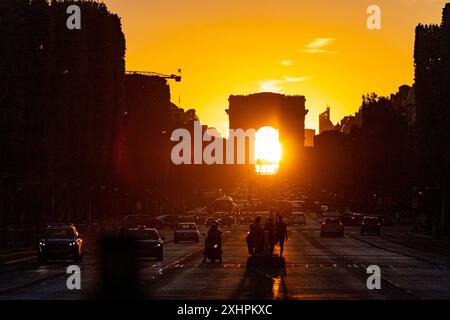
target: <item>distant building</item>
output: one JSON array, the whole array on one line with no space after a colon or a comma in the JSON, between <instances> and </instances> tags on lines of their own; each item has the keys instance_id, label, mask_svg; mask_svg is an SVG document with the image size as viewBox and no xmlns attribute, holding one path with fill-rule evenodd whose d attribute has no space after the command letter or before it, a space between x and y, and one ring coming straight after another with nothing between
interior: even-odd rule
<instances>
[{"instance_id":1,"label":"distant building","mask_svg":"<svg viewBox=\"0 0 450 320\"><path fill-rule=\"evenodd\" d=\"M342 181L348 180L347 170L345 170L345 165L347 165L348 161L346 161L348 154L344 148L345 136L336 130L329 130L315 136L314 141L314 150L315 158L314 156L315 183L330 192L342 191L340 187L342 185Z\"/></svg>"},{"instance_id":2,"label":"distant building","mask_svg":"<svg viewBox=\"0 0 450 320\"><path fill-rule=\"evenodd\" d=\"M172 116L173 126L174 129L179 128L183 128L189 125L192 125L194 121L200 121L195 109L189 109L186 111L182 108L177 107L175 104L171 104L171 112Z\"/></svg>"},{"instance_id":3,"label":"distant building","mask_svg":"<svg viewBox=\"0 0 450 320\"><path fill-rule=\"evenodd\" d=\"M319 134L320 134L327 131L335 131L336 129L330 119L330 109L328 106L327 109L319 115Z\"/></svg>"},{"instance_id":4,"label":"distant building","mask_svg":"<svg viewBox=\"0 0 450 320\"><path fill-rule=\"evenodd\" d=\"M391 103L394 107L398 109L402 107L404 105L407 98L411 89L411 87L407 85L404 85L400 86L397 93L395 94L391 94Z\"/></svg>"},{"instance_id":5,"label":"distant building","mask_svg":"<svg viewBox=\"0 0 450 320\"><path fill-rule=\"evenodd\" d=\"M169 134L173 124L170 97L170 90L166 79L161 77L138 74L125 75L124 88L124 103L126 110L122 122L124 153L122 160L120 175L125 185L142 190L148 189L155 190L163 190L165 186L169 159L167 155L170 149ZM157 150L160 152L151 152Z\"/></svg>"},{"instance_id":6,"label":"distant building","mask_svg":"<svg viewBox=\"0 0 450 320\"><path fill-rule=\"evenodd\" d=\"M424 192L420 197L423 204L419 203L418 209L426 215L426 231L430 234L448 234L450 230L450 134L450 20L450 3L446 3L443 13L441 25L425 25L419 24L416 28L414 55L415 73L415 102L417 106L416 119L416 126L418 141L418 177L416 181L416 189ZM426 210L420 210L423 205Z\"/></svg>"},{"instance_id":7,"label":"distant building","mask_svg":"<svg viewBox=\"0 0 450 320\"><path fill-rule=\"evenodd\" d=\"M415 85L413 85L410 90L406 99L404 102L404 106L406 110L406 114L408 123L408 128L412 129L416 127L416 116L417 112L416 111L415 90Z\"/></svg>"},{"instance_id":8,"label":"distant building","mask_svg":"<svg viewBox=\"0 0 450 320\"><path fill-rule=\"evenodd\" d=\"M391 103L393 107L403 115L404 115L408 122L408 127L412 129L415 128L416 118L416 114L415 91L415 86L403 85L399 87L399 91L395 94L391 94Z\"/></svg>"},{"instance_id":9,"label":"distant building","mask_svg":"<svg viewBox=\"0 0 450 320\"><path fill-rule=\"evenodd\" d=\"M314 139L316 132L316 130L314 129L305 129L305 141L304 146L307 147L314 147Z\"/></svg>"}]
</instances>

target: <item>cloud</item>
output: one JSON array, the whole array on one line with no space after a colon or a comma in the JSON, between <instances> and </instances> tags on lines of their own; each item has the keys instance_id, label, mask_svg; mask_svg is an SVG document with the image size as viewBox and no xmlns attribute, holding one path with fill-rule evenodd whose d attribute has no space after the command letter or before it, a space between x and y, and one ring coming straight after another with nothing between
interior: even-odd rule
<instances>
[{"instance_id":1,"label":"cloud","mask_svg":"<svg viewBox=\"0 0 450 320\"><path fill-rule=\"evenodd\" d=\"M308 78L306 77L291 77L285 76L282 81L282 83L287 83L298 82L302 82L308 80Z\"/></svg>"},{"instance_id":2,"label":"cloud","mask_svg":"<svg viewBox=\"0 0 450 320\"><path fill-rule=\"evenodd\" d=\"M284 66L289 66L293 65L293 61L291 60L284 59L286 60L282 60L280 63Z\"/></svg>"},{"instance_id":3,"label":"cloud","mask_svg":"<svg viewBox=\"0 0 450 320\"><path fill-rule=\"evenodd\" d=\"M288 83L294 83L306 81L309 78L305 77L293 77L285 76L281 79L276 79L264 80L259 82L259 91L262 92L273 92L278 93L282 91L282 85Z\"/></svg>"},{"instance_id":4,"label":"cloud","mask_svg":"<svg viewBox=\"0 0 450 320\"><path fill-rule=\"evenodd\" d=\"M324 38L316 38L311 42L307 44L301 49L299 49L299 52L310 53L310 54L323 53L331 53L329 54L337 53L337 51L331 50L327 50L325 47L329 46L331 44L335 41L335 38L328 38L322 37Z\"/></svg>"}]
</instances>

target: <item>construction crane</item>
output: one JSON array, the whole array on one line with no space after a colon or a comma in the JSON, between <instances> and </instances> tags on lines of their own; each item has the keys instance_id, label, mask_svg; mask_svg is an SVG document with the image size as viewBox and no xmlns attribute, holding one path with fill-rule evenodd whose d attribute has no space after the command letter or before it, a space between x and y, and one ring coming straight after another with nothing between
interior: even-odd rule
<instances>
[{"instance_id":1,"label":"construction crane","mask_svg":"<svg viewBox=\"0 0 450 320\"><path fill-rule=\"evenodd\" d=\"M178 69L178 75L173 74L169 75L146 71L127 71L125 72L127 75L131 75L138 74L136 75L155 76L160 77L166 79L173 79L177 82L180 82L181 80L181 69Z\"/></svg>"}]
</instances>

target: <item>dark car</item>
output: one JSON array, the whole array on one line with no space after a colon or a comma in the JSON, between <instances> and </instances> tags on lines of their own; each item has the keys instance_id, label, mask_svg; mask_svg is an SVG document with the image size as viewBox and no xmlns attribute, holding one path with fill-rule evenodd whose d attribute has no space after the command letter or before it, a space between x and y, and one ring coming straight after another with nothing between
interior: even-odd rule
<instances>
[{"instance_id":1,"label":"dark car","mask_svg":"<svg viewBox=\"0 0 450 320\"><path fill-rule=\"evenodd\" d=\"M374 216L368 216L364 217L362 222L361 225L361 235L363 235L366 233L374 233L378 235L379 237L381 234L381 222L379 218Z\"/></svg>"},{"instance_id":2,"label":"dark car","mask_svg":"<svg viewBox=\"0 0 450 320\"><path fill-rule=\"evenodd\" d=\"M180 216L179 223L188 222L195 222L196 218L196 216L194 215L182 215L184 216Z\"/></svg>"},{"instance_id":3,"label":"dark car","mask_svg":"<svg viewBox=\"0 0 450 320\"><path fill-rule=\"evenodd\" d=\"M173 214L170 214L166 215L162 215L156 218L159 220L163 222L165 226L172 228L175 228L178 223L181 222L182 218L180 215Z\"/></svg>"},{"instance_id":4,"label":"dark car","mask_svg":"<svg viewBox=\"0 0 450 320\"><path fill-rule=\"evenodd\" d=\"M361 225L361 224L363 220L365 215L360 213L353 213L353 217L354 225L358 225L357 226Z\"/></svg>"},{"instance_id":5,"label":"dark car","mask_svg":"<svg viewBox=\"0 0 450 320\"><path fill-rule=\"evenodd\" d=\"M341 221L344 225L345 226L351 226L355 225L355 218L353 214L354 213L344 213L341 217Z\"/></svg>"},{"instance_id":6,"label":"dark car","mask_svg":"<svg viewBox=\"0 0 450 320\"><path fill-rule=\"evenodd\" d=\"M377 215L375 216L379 219L382 226L392 226L394 223L393 219L391 217L384 215Z\"/></svg>"},{"instance_id":7,"label":"dark car","mask_svg":"<svg viewBox=\"0 0 450 320\"><path fill-rule=\"evenodd\" d=\"M44 263L48 260L52 259L59 260L72 259L76 262L81 262L82 260L83 240L74 225L51 225L46 227L39 239L37 251L37 255L38 263Z\"/></svg>"},{"instance_id":8,"label":"dark car","mask_svg":"<svg viewBox=\"0 0 450 320\"><path fill-rule=\"evenodd\" d=\"M213 224L215 224L219 226L220 224L221 226L221 219L217 217L210 217L206 219L205 224L205 225L209 227L210 226Z\"/></svg>"},{"instance_id":9,"label":"dark car","mask_svg":"<svg viewBox=\"0 0 450 320\"><path fill-rule=\"evenodd\" d=\"M196 215L194 221L197 225L204 225L206 221L207 218L203 215Z\"/></svg>"},{"instance_id":10,"label":"dark car","mask_svg":"<svg viewBox=\"0 0 450 320\"><path fill-rule=\"evenodd\" d=\"M128 230L129 234L132 238L136 240L137 244L137 253L139 257L156 257L158 261L163 261L163 247L165 238L160 236L156 229L152 228L140 227L138 228L131 228Z\"/></svg>"},{"instance_id":11,"label":"dark car","mask_svg":"<svg viewBox=\"0 0 450 320\"><path fill-rule=\"evenodd\" d=\"M249 224L254 222L255 218L253 216L249 215L241 215L239 218L239 222L242 226L242 224L245 225Z\"/></svg>"},{"instance_id":12,"label":"dark car","mask_svg":"<svg viewBox=\"0 0 450 320\"><path fill-rule=\"evenodd\" d=\"M231 227L234 222L234 217L230 215L225 215L227 216L223 216L220 220L220 224L223 226L227 225L225 226Z\"/></svg>"},{"instance_id":13,"label":"dark car","mask_svg":"<svg viewBox=\"0 0 450 320\"><path fill-rule=\"evenodd\" d=\"M122 222L123 226L127 229L132 228L136 228L140 226L145 226L149 228L153 228L160 229L164 228L164 223L162 220L158 219L151 215L141 214L135 214L133 215L129 215L125 216Z\"/></svg>"},{"instance_id":14,"label":"dark car","mask_svg":"<svg viewBox=\"0 0 450 320\"><path fill-rule=\"evenodd\" d=\"M338 214L330 213L325 213L324 216L321 226L320 235L322 237L330 234L337 235L341 237L345 236L344 235L344 226L340 220L340 218Z\"/></svg>"}]
</instances>

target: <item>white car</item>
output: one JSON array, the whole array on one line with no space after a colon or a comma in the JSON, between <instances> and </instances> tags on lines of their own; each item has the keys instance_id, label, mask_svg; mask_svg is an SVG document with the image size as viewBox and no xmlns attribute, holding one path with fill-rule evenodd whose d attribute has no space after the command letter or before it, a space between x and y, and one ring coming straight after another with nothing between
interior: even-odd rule
<instances>
[{"instance_id":1,"label":"white car","mask_svg":"<svg viewBox=\"0 0 450 320\"><path fill-rule=\"evenodd\" d=\"M294 212L291 214L290 223L292 225L306 225L306 219L304 213L300 212Z\"/></svg>"},{"instance_id":2,"label":"white car","mask_svg":"<svg viewBox=\"0 0 450 320\"><path fill-rule=\"evenodd\" d=\"M181 223L178 223L175 228L174 233L174 243L177 243L181 241L190 241L199 242L200 234L199 227L195 224L197 223L189 222L185 222Z\"/></svg>"}]
</instances>

